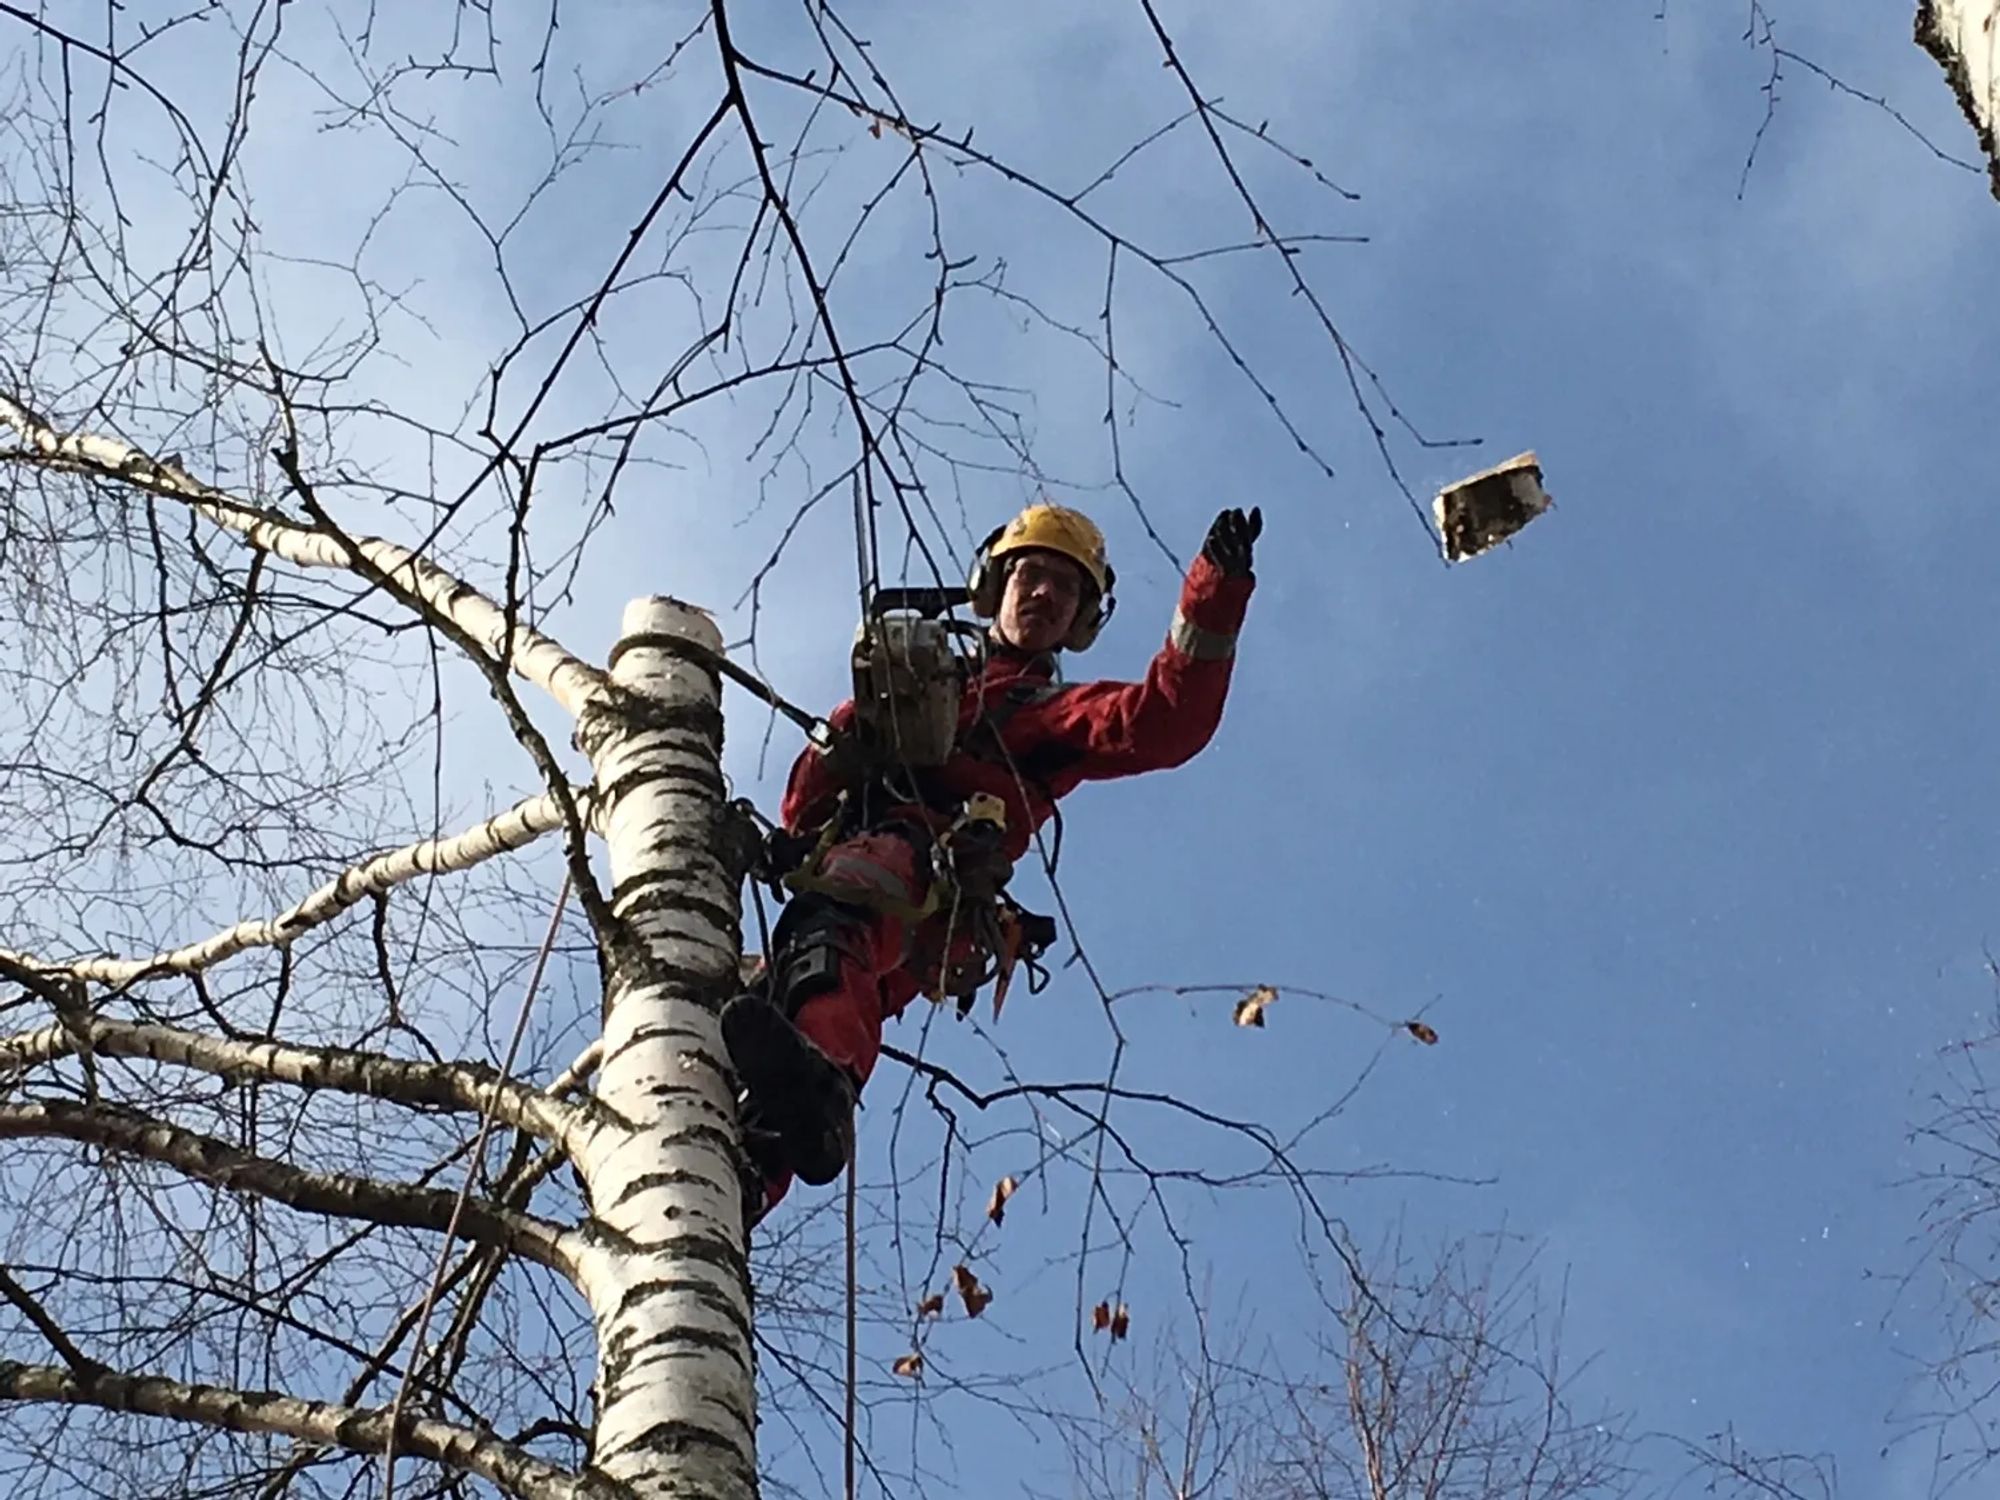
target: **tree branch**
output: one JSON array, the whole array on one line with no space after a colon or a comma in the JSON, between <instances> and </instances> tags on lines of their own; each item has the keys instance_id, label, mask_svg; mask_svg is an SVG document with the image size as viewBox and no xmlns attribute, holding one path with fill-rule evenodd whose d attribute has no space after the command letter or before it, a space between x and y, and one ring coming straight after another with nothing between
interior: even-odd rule
<instances>
[{"instance_id":1,"label":"tree branch","mask_svg":"<svg viewBox=\"0 0 2000 1500\"><path fill-rule=\"evenodd\" d=\"M0 1361L0 1401L56 1403L172 1419L242 1433L269 1433L371 1456L380 1454L391 1433L385 1410L344 1406L273 1393L184 1383L161 1377L105 1372L86 1379L55 1367ZM397 1450L484 1478L520 1500L614 1500L626 1494L624 1488L593 1474L577 1475L544 1461L492 1433L424 1417L405 1415L395 1426Z\"/></svg>"},{"instance_id":2,"label":"tree branch","mask_svg":"<svg viewBox=\"0 0 2000 1500\"><path fill-rule=\"evenodd\" d=\"M0 1039L0 1068L30 1066L65 1056L84 1044L99 1057L135 1058L190 1068L232 1080L265 1079L451 1111L488 1112L496 1121L562 1147L573 1155L572 1142L608 1120L612 1112L592 1098L566 1102L545 1091L504 1077L488 1064L468 1060L443 1063L403 1059L364 1050L227 1039L177 1027L85 1017L68 1027L62 1023Z\"/></svg>"},{"instance_id":3,"label":"tree branch","mask_svg":"<svg viewBox=\"0 0 2000 1500\"><path fill-rule=\"evenodd\" d=\"M79 1379L90 1379L104 1371L103 1366L83 1353L34 1297L4 1267L0 1267L0 1296L17 1309L42 1336Z\"/></svg>"},{"instance_id":4,"label":"tree branch","mask_svg":"<svg viewBox=\"0 0 2000 1500\"><path fill-rule=\"evenodd\" d=\"M371 1221L382 1225L443 1231L451 1221L457 1194L439 1189L419 1188L342 1173L318 1173L252 1154L220 1140L136 1112L49 1100L0 1104L0 1139L59 1137L155 1161L225 1191L254 1193L305 1213ZM464 1238L516 1253L575 1279L575 1250L561 1226L472 1197L466 1201L456 1229Z\"/></svg>"},{"instance_id":5,"label":"tree branch","mask_svg":"<svg viewBox=\"0 0 2000 1500\"><path fill-rule=\"evenodd\" d=\"M92 433L62 433L7 393L0 392L0 422L14 431L23 446L0 457L117 482L190 505L211 522L241 536L250 545L302 566L356 571L366 578L371 567L454 625L490 657L547 692L574 716L603 689L604 674L529 625L514 623L510 632L504 610L476 589L407 548L377 537L355 536L350 541L293 522L272 511L247 504L120 439Z\"/></svg>"},{"instance_id":6,"label":"tree branch","mask_svg":"<svg viewBox=\"0 0 2000 1500\"><path fill-rule=\"evenodd\" d=\"M512 596L504 610L466 589L485 611L465 621L427 593L423 577L371 552L369 538L345 532L324 507L302 465L295 411L281 389L275 391L286 436L273 456L299 500L323 534L333 542L350 569L429 621L432 627L464 651L485 680L515 739L541 774L560 811L565 830L565 860L574 892L602 951L628 962L638 957L636 945L597 884L586 847L586 821L546 737L529 716L508 679L509 662L494 651L482 632L496 632L495 641L514 639L519 631ZM606 676L596 668L566 657L579 673L588 674L588 689L571 698L558 694L558 701L571 711L581 735L586 714L603 710L611 697Z\"/></svg>"},{"instance_id":7,"label":"tree branch","mask_svg":"<svg viewBox=\"0 0 2000 1500\"><path fill-rule=\"evenodd\" d=\"M11 964L40 975L118 985L149 977L200 972L253 947L285 947L310 928L321 925L358 903L418 877L461 872L494 856L520 849L546 833L564 826L561 810L553 796L542 793L450 838L426 840L369 858L321 886L285 912L272 917L248 920L194 943L140 959L101 956L56 963L0 948L0 965ZM594 815L589 789L579 789L572 795Z\"/></svg>"}]
</instances>

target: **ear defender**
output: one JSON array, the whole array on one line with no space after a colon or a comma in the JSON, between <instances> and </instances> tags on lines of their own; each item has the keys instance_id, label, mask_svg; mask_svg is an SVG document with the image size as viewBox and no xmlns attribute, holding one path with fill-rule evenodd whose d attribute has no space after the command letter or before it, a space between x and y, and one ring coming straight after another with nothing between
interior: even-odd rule
<instances>
[{"instance_id":1,"label":"ear defender","mask_svg":"<svg viewBox=\"0 0 2000 1500\"><path fill-rule=\"evenodd\" d=\"M1115 584L1115 571L1107 564L1105 568L1105 589L1101 594L1092 589L1089 597L1083 601L1076 620L1064 644L1067 649L1080 652L1090 647L1115 611L1116 599L1111 591Z\"/></svg>"},{"instance_id":2,"label":"ear defender","mask_svg":"<svg viewBox=\"0 0 2000 1500\"><path fill-rule=\"evenodd\" d=\"M1004 586L1005 571L992 556L992 549L1007 529L1004 525L994 529L979 545L975 552L968 580L969 603L973 613L980 619L991 619L997 615Z\"/></svg>"}]
</instances>

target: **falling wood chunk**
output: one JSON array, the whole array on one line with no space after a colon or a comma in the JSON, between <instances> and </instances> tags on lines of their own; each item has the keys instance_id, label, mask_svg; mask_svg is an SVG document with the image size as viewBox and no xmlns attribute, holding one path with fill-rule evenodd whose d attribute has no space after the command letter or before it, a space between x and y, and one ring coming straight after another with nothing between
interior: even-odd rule
<instances>
[{"instance_id":1,"label":"falling wood chunk","mask_svg":"<svg viewBox=\"0 0 2000 1500\"><path fill-rule=\"evenodd\" d=\"M1276 989L1268 985L1261 985L1237 1002L1233 1012L1234 1023L1241 1027L1264 1027L1264 1010L1279 997Z\"/></svg>"},{"instance_id":2,"label":"falling wood chunk","mask_svg":"<svg viewBox=\"0 0 2000 1500\"><path fill-rule=\"evenodd\" d=\"M1541 484L1542 470L1532 449L1437 492L1433 505L1434 520L1442 537L1447 562L1457 562L1474 557L1504 543L1553 503Z\"/></svg>"}]
</instances>

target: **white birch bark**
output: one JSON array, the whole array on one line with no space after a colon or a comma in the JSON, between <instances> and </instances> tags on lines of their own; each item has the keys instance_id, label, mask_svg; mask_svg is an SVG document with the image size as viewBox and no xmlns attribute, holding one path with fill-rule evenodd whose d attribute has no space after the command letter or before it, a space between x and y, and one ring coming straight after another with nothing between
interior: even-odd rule
<instances>
[{"instance_id":1,"label":"white birch bark","mask_svg":"<svg viewBox=\"0 0 2000 1500\"><path fill-rule=\"evenodd\" d=\"M589 1301L598 1336L597 1418L587 1487L606 1481L623 1496L750 1500L757 1494L753 1336L734 1090L718 1028L718 1007L740 982L739 871L732 868L721 773L720 632L703 612L664 597L634 601L607 675L525 624L510 626L497 604L408 549L375 537L342 538L238 499L112 435L61 432L0 390L0 433L10 429L17 446L0 443L0 462L106 477L182 503L257 548L297 564L379 575L505 667L547 691L578 719L576 742L590 758L613 886L610 922L598 920L607 990L596 1108L568 1109L497 1080L446 1071L435 1076L274 1043L257 1050L194 1046L170 1029L113 1025L117 1051L210 1071L253 1072L392 1097L417 1092L448 1108L472 1103L561 1142L584 1180L592 1216L575 1232L483 1200L465 1203L460 1234L536 1261L574 1280ZM257 1193L306 1212L439 1229L453 1213L453 1194L289 1167L151 1118L52 1101L0 1106L0 1137L61 1136L143 1156L220 1187ZM250 946L287 943L307 927L400 880L500 853L556 825L566 786L460 837L378 856L314 892L290 911L151 958L100 958L62 966L64 976L117 984L152 973L198 971ZM319 1414L270 1405L290 1398L213 1392L229 1409L180 1396L144 1406L59 1373L0 1365L0 1397L73 1400L258 1430L318 1431ZM88 1030L59 1026L11 1040L17 1065L89 1045ZM523 1494L561 1493L551 1475L485 1469L440 1437L440 1455ZM19 968L51 971L23 956Z\"/></svg>"},{"instance_id":2,"label":"white birch bark","mask_svg":"<svg viewBox=\"0 0 2000 1500\"><path fill-rule=\"evenodd\" d=\"M579 1155L594 1215L578 1268L599 1334L599 1389L593 1468L642 1497L699 1496L706 1500L743 1500L756 1494L754 1369L734 1096L720 1037L717 1006L735 987L740 950L738 878L723 859L720 682L710 662L722 643L713 620L690 606L657 596L632 602L611 665L612 690L578 727L578 742L591 759L604 812L614 910L639 950L625 960L608 954L606 1017L598 1097L628 1128L596 1132Z\"/></svg>"},{"instance_id":3,"label":"white birch bark","mask_svg":"<svg viewBox=\"0 0 2000 1500\"><path fill-rule=\"evenodd\" d=\"M544 1090L505 1078L491 1065L467 1060L435 1064L345 1048L287 1045L271 1041L234 1040L161 1024L128 1022L87 1015L0 1039L0 1081L14 1070L44 1063L85 1048L95 1057L148 1060L232 1079L259 1079L378 1098L423 1108L485 1113L500 1123L554 1143L573 1156L607 1113L596 1101L567 1102Z\"/></svg>"},{"instance_id":4,"label":"white birch bark","mask_svg":"<svg viewBox=\"0 0 2000 1500\"><path fill-rule=\"evenodd\" d=\"M353 1407L296 1398L286 1394L189 1384L157 1375L128 1375L106 1370L81 1372L8 1361L0 1363L0 1400L50 1402L166 1418L240 1432L285 1436L378 1456L389 1436L391 1419L386 1409ZM615 1490L594 1477L572 1475L493 1434L426 1417L404 1414L396 1424L397 1450L482 1476L522 1500L622 1500Z\"/></svg>"},{"instance_id":5,"label":"white birch bark","mask_svg":"<svg viewBox=\"0 0 2000 1500\"><path fill-rule=\"evenodd\" d=\"M250 919L194 943L143 958L103 956L55 962L0 948L0 963L11 963L42 974L120 986L142 978L201 972L252 947L288 945L306 931L329 920L363 900L418 877L460 872L502 853L511 852L562 826L562 810L553 795L544 794L527 800L451 838L426 840L366 859L318 888L286 911L269 918ZM586 818L594 811L586 792L575 797Z\"/></svg>"},{"instance_id":6,"label":"white birch bark","mask_svg":"<svg viewBox=\"0 0 2000 1500\"><path fill-rule=\"evenodd\" d=\"M1920 0L1916 22L1916 40L1939 62L1989 161L1994 196L2000 197L2000 0Z\"/></svg>"},{"instance_id":7,"label":"white birch bark","mask_svg":"<svg viewBox=\"0 0 2000 1500\"><path fill-rule=\"evenodd\" d=\"M0 1142L21 1139L64 1139L162 1164L189 1178L229 1192L255 1194L311 1215L371 1221L378 1224L443 1231L455 1220L459 1236L522 1256L578 1281L578 1237L560 1225L474 1197L459 1203L456 1194L444 1189L413 1186L345 1173L316 1172L238 1148L228 1142L133 1110L52 1100L0 1104Z\"/></svg>"},{"instance_id":8,"label":"white birch bark","mask_svg":"<svg viewBox=\"0 0 2000 1500\"><path fill-rule=\"evenodd\" d=\"M355 537L352 549L339 537L292 522L201 481L172 461L160 461L127 441L99 433L60 431L5 392L0 392L0 427L11 429L22 447L13 455L0 449L0 459L24 460L42 467L111 478L189 505L211 522L242 537L249 545L302 566L358 571L357 560L371 564L440 616L452 622L495 660L547 692L573 715L579 714L604 681L600 672L542 633L518 621L509 633L504 609L477 590L407 548L377 537Z\"/></svg>"}]
</instances>

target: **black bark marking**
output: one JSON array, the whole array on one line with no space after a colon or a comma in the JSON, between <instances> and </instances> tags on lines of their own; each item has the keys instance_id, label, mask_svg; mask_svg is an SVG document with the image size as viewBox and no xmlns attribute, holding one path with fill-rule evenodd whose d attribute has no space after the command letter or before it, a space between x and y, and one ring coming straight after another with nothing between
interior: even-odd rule
<instances>
[{"instance_id":1,"label":"black bark marking","mask_svg":"<svg viewBox=\"0 0 2000 1500\"><path fill-rule=\"evenodd\" d=\"M680 1169L673 1169L644 1174L626 1184L610 1206L615 1209L622 1206L637 1194L662 1187L692 1185L714 1185L716 1181L713 1177Z\"/></svg>"},{"instance_id":2,"label":"black bark marking","mask_svg":"<svg viewBox=\"0 0 2000 1500\"><path fill-rule=\"evenodd\" d=\"M1980 117L1969 73L1963 58L1954 50L1944 32L1933 0L1922 0L1919 6L1914 33L1915 41L1940 65L1965 117L1972 126L1979 144L1989 157L1989 184L1994 197L2000 200L2000 142L1991 126Z\"/></svg>"},{"instance_id":3,"label":"black bark marking","mask_svg":"<svg viewBox=\"0 0 2000 1500\"><path fill-rule=\"evenodd\" d=\"M592 761L607 738L645 733L687 733L701 740L711 757L719 751L723 736L723 717L718 702L670 703L632 688L629 684L610 683L600 690L579 718L575 734L576 743ZM719 699L719 681L711 673L710 684Z\"/></svg>"},{"instance_id":4,"label":"black bark marking","mask_svg":"<svg viewBox=\"0 0 2000 1500\"><path fill-rule=\"evenodd\" d=\"M710 1284L685 1278L665 1278L634 1287L620 1303L620 1317L654 1297L672 1295L691 1301L727 1324L732 1333L678 1326L641 1337L626 1329L615 1332L605 1342L601 1363L606 1403L621 1393L622 1382L640 1365L684 1351L696 1353L715 1352L728 1353L745 1372L752 1372L750 1349L753 1331L746 1311Z\"/></svg>"},{"instance_id":5,"label":"black bark marking","mask_svg":"<svg viewBox=\"0 0 2000 1500\"><path fill-rule=\"evenodd\" d=\"M611 1056L615 1058L622 1058L626 1052L639 1045L659 1042L684 1043L689 1051L698 1046L705 1048L715 1046L714 1033L699 1031L691 1027L672 1022L646 1023L634 1029L626 1041ZM610 1066L608 1058L604 1066Z\"/></svg>"},{"instance_id":6,"label":"black bark marking","mask_svg":"<svg viewBox=\"0 0 2000 1500\"><path fill-rule=\"evenodd\" d=\"M609 1457L640 1451L668 1453L682 1456L698 1451L706 1451L726 1460L735 1480L749 1492L755 1493L754 1474L744 1466L741 1450L727 1436L684 1420L656 1423L598 1460L600 1468Z\"/></svg>"},{"instance_id":7,"label":"black bark marking","mask_svg":"<svg viewBox=\"0 0 2000 1500\"><path fill-rule=\"evenodd\" d=\"M702 1357L712 1353L725 1355L747 1373L753 1373L747 1347L750 1335L747 1319L713 1306L711 1310L726 1316L734 1331L682 1328L665 1331L640 1340L628 1341L614 1337L608 1344L603 1363L603 1386L607 1400L621 1393L626 1382L641 1369L673 1358Z\"/></svg>"},{"instance_id":8,"label":"black bark marking","mask_svg":"<svg viewBox=\"0 0 2000 1500\"><path fill-rule=\"evenodd\" d=\"M620 994L643 988L667 989L667 1001L693 1004L709 1010L717 1010L741 982L733 964L727 971L711 972L664 960L642 949L629 958L613 955L601 956L607 983L605 1008L607 1016Z\"/></svg>"},{"instance_id":9,"label":"black bark marking","mask_svg":"<svg viewBox=\"0 0 2000 1500\"><path fill-rule=\"evenodd\" d=\"M722 796L726 789L720 773L711 767L698 764L669 763L638 766L600 786L606 806L613 806L635 791L655 782L676 784L686 787L689 794L700 793L705 801Z\"/></svg>"}]
</instances>

